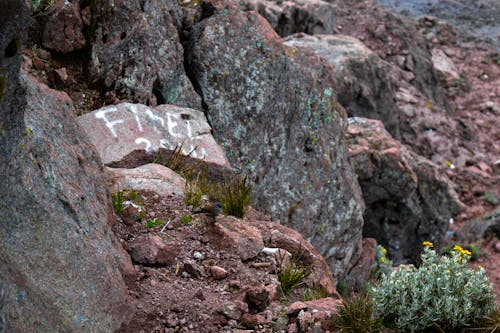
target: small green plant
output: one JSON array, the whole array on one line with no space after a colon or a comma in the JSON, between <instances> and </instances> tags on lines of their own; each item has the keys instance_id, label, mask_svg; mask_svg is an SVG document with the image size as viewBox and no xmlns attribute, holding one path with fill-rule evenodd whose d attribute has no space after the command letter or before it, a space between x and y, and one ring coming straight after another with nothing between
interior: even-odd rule
<instances>
[{"instance_id":1,"label":"small green plant","mask_svg":"<svg viewBox=\"0 0 500 333\"><path fill-rule=\"evenodd\" d=\"M123 202L125 201L122 191L118 191L118 192L112 194L112 202L113 208L116 214L119 215L123 214L124 210L124 206Z\"/></svg>"},{"instance_id":2,"label":"small green plant","mask_svg":"<svg viewBox=\"0 0 500 333\"><path fill-rule=\"evenodd\" d=\"M318 283L313 283L313 284L312 288L308 288L304 290L302 297L302 301L309 301L318 299L325 298L328 296L327 290L325 287Z\"/></svg>"},{"instance_id":3,"label":"small green plant","mask_svg":"<svg viewBox=\"0 0 500 333\"><path fill-rule=\"evenodd\" d=\"M357 295L353 294L343 300L343 301L337 308L337 314L333 320L336 327L347 333L361 333L378 332L382 330L383 326L382 319L373 316L373 311L374 305L371 297L369 293L364 292Z\"/></svg>"},{"instance_id":4,"label":"small green plant","mask_svg":"<svg viewBox=\"0 0 500 333\"><path fill-rule=\"evenodd\" d=\"M392 265L393 265L392 261L387 258L387 249L381 245L377 245L376 248L376 258L372 268L372 272L371 274L373 278L379 279L384 274L388 274L393 270Z\"/></svg>"},{"instance_id":5,"label":"small green plant","mask_svg":"<svg viewBox=\"0 0 500 333\"><path fill-rule=\"evenodd\" d=\"M165 221L161 219L155 218L153 219L149 219L151 220L146 221L146 227L149 228L153 228L157 227L162 226L165 224Z\"/></svg>"},{"instance_id":6,"label":"small green plant","mask_svg":"<svg viewBox=\"0 0 500 333\"><path fill-rule=\"evenodd\" d=\"M500 199L490 192L485 192L483 196L483 200L494 206L496 206L500 204Z\"/></svg>"},{"instance_id":7,"label":"small green plant","mask_svg":"<svg viewBox=\"0 0 500 333\"><path fill-rule=\"evenodd\" d=\"M374 314L381 317L388 322L392 322L399 329L404 332L418 332L428 328L433 327L443 332L457 330L473 325L480 320L493 314L496 309L493 287L489 281L483 268L472 270L467 267L471 252L459 246L454 247L450 256L439 257L432 248L432 243L424 241L424 249L421 255L422 263L418 269L412 265L408 267L400 266L398 270L383 276L379 284L372 287L371 292L374 303Z\"/></svg>"},{"instance_id":8,"label":"small green plant","mask_svg":"<svg viewBox=\"0 0 500 333\"><path fill-rule=\"evenodd\" d=\"M251 198L252 186L248 182L246 176L240 177L239 176L223 183L219 191L220 195L219 201L223 204L223 212L227 215L231 215L239 218L243 217L245 213L247 208L251 203Z\"/></svg>"},{"instance_id":9,"label":"small green plant","mask_svg":"<svg viewBox=\"0 0 500 333\"><path fill-rule=\"evenodd\" d=\"M191 223L193 221L193 217L189 215L185 215L180 218L180 222L185 225Z\"/></svg>"},{"instance_id":10,"label":"small green plant","mask_svg":"<svg viewBox=\"0 0 500 333\"><path fill-rule=\"evenodd\" d=\"M311 268L301 264L301 251L299 250L297 255L288 256L288 253L282 252L278 252L277 259L277 272L278 280L280 283L280 291L283 296L288 296L292 290L296 288L301 286L306 278L311 274Z\"/></svg>"}]
</instances>

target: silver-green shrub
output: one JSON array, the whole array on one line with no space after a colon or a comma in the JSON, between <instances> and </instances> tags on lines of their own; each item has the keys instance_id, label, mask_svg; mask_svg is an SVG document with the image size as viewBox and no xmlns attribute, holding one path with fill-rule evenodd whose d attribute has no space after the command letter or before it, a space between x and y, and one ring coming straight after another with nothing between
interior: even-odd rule
<instances>
[{"instance_id":1,"label":"silver-green shrub","mask_svg":"<svg viewBox=\"0 0 500 333\"><path fill-rule=\"evenodd\" d=\"M456 245L450 256L438 257L430 242L424 242L424 250L421 255L422 263L419 268L412 266L400 266L398 270L383 276L379 283L371 289L374 305L374 314L386 321L394 323L397 328L404 332L418 332L430 326L437 326L444 330L451 330L470 326L478 320L492 314L496 309L493 288L487 277L484 269L480 267L476 270L471 270L467 266L471 253Z\"/></svg>"}]
</instances>

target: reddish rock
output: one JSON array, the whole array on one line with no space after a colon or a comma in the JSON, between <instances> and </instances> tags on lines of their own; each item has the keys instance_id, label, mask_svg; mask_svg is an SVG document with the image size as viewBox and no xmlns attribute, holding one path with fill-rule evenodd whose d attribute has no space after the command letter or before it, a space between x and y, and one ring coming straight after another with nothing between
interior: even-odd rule
<instances>
[{"instance_id":1,"label":"reddish rock","mask_svg":"<svg viewBox=\"0 0 500 333\"><path fill-rule=\"evenodd\" d=\"M256 328L260 325L263 325L267 323L267 321L265 317L259 314L248 314L248 313L243 315L240 319L240 323L244 325L246 327L252 329Z\"/></svg>"},{"instance_id":2,"label":"reddish rock","mask_svg":"<svg viewBox=\"0 0 500 333\"><path fill-rule=\"evenodd\" d=\"M287 307L287 315L290 317L296 317L299 313L299 312L304 310L307 309L307 304L298 300Z\"/></svg>"},{"instance_id":3,"label":"reddish rock","mask_svg":"<svg viewBox=\"0 0 500 333\"><path fill-rule=\"evenodd\" d=\"M177 246L165 243L159 236L148 234L149 235L142 236L138 238L133 242L129 251L133 261L141 264L150 266L155 265L171 265L175 262L175 258L178 253L178 249Z\"/></svg>"},{"instance_id":4,"label":"reddish rock","mask_svg":"<svg viewBox=\"0 0 500 333\"><path fill-rule=\"evenodd\" d=\"M319 282L322 287L326 289L328 295L341 298L336 290L334 278L329 266L325 260L311 244L307 242L301 234L294 230L282 225L269 221L261 221L251 219L250 224L258 228L262 234L263 239L271 246L283 249L299 257L302 263L307 266L311 266L311 277L313 281ZM254 215L253 210L249 210L249 215Z\"/></svg>"},{"instance_id":5,"label":"reddish rock","mask_svg":"<svg viewBox=\"0 0 500 333\"><path fill-rule=\"evenodd\" d=\"M212 277L216 280L221 280L226 278L228 274L228 273L224 268L217 266L212 266L208 269L210 269L210 273Z\"/></svg>"},{"instance_id":6,"label":"reddish rock","mask_svg":"<svg viewBox=\"0 0 500 333\"><path fill-rule=\"evenodd\" d=\"M367 281L370 279L373 265L376 259L376 249L377 241L372 238L363 238L362 252L358 261L348 273L345 280L348 286L354 290L358 292L362 290L365 286Z\"/></svg>"},{"instance_id":7,"label":"reddish rock","mask_svg":"<svg viewBox=\"0 0 500 333\"><path fill-rule=\"evenodd\" d=\"M245 300L248 304L249 310L252 313L261 312L265 310L270 303L269 292L264 286L255 286L247 289L245 296Z\"/></svg>"},{"instance_id":8,"label":"reddish rock","mask_svg":"<svg viewBox=\"0 0 500 333\"><path fill-rule=\"evenodd\" d=\"M141 213L136 207L130 205L126 207L125 207L121 216L122 219L125 224L130 226L135 224L135 223L139 221Z\"/></svg>"},{"instance_id":9,"label":"reddish rock","mask_svg":"<svg viewBox=\"0 0 500 333\"><path fill-rule=\"evenodd\" d=\"M230 216L217 217L217 222L209 234L211 241L214 245L222 249L232 249L240 256L241 260L245 261L255 257L259 254L264 245L261 233L257 228L249 224L247 220L243 220Z\"/></svg>"},{"instance_id":10,"label":"reddish rock","mask_svg":"<svg viewBox=\"0 0 500 333\"><path fill-rule=\"evenodd\" d=\"M43 46L61 53L67 53L82 49L86 43L85 37L83 33L83 22L80 13L80 1L71 1L59 0L50 10L47 23L46 22L42 40Z\"/></svg>"},{"instance_id":11,"label":"reddish rock","mask_svg":"<svg viewBox=\"0 0 500 333\"><path fill-rule=\"evenodd\" d=\"M189 262L185 262L183 266L184 271L188 273L191 277L195 278L199 278L203 276L204 276L204 268L193 261L187 261Z\"/></svg>"},{"instance_id":12,"label":"reddish rock","mask_svg":"<svg viewBox=\"0 0 500 333\"><path fill-rule=\"evenodd\" d=\"M105 167L105 171L108 181L108 189L113 193L127 189L138 191L151 191L163 197L174 196L184 196L185 180L175 172L165 166L157 164L147 164L145 165L131 169Z\"/></svg>"},{"instance_id":13,"label":"reddish rock","mask_svg":"<svg viewBox=\"0 0 500 333\"><path fill-rule=\"evenodd\" d=\"M451 85L461 77L459 71L453 62L442 50L434 48L431 52L432 54L432 62L435 69L439 75L441 80L446 83Z\"/></svg>"}]
</instances>

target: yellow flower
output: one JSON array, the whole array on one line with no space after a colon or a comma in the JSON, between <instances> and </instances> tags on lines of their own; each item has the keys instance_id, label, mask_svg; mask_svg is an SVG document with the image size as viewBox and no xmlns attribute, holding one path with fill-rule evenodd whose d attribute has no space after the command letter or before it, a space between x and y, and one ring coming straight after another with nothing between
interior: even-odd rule
<instances>
[{"instance_id":1,"label":"yellow flower","mask_svg":"<svg viewBox=\"0 0 500 333\"><path fill-rule=\"evenodd\" d=\"M484 268L480 265L478 265L477 268L477 270L484 270Z\"/></svg>"},{"instance_id":2,"label":"yellow flower","mask_svg":"<svg viewBox=\"0 0 500 333\"><path fill-rule=\"evenodd\" d=\"M453 248L454 251L457 251L462 252L463 250L463 248L461 246L457 245L456 244Z\"/></svg>"},{"instance_id":3,"label":"yellow flower","mask_svg":"<svg viewBox=\"0 0 500 333\"><path fill-rule=\"evenodd\" d=\"M385 257L381 257L380 259L381 263L384 263L385 261Z\"/></svg>"},{"instance_id":4,"label":"yellow flower","mask_svg":"<svg viewBox=\"0 0 500 333\"><path fill-rule=\"evenodd\" d=\"M433 247L433 243L429 241L424 241L422 244L425 246L429 247Z\"/></svg>"},{"instance_id":5,"label":"yellow flower","mask_svg":"<svg viewBox=\"0 0 500 333\"><path fill-rule=\"evenodd\" d=\"M385 247L381 247L380 249L383 254L386 254L387 252L386 248Z\"/></svg>"},{"instance_id":6,"label":"yellow flower","mask_svg":"<svg viewBox=\"0 0 500 333\"><path fill-rule=\"evenodd\" d=\"M462 254L465 255L471 256L472 255L470 251L464 249L464 250L461 251Z\"/></svg>"}]
</instances>

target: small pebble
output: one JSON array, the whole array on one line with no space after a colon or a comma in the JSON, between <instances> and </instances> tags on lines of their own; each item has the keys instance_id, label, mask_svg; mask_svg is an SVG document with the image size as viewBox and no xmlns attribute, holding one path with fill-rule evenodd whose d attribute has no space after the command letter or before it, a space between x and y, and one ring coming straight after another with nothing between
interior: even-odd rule
<instances>
[{"instance_id":1,"label":"small pebble","mask_svg":"<svg viewBox=\"0 0 500 333\"><path fill-rule=\"evenodd\" d=\"M195 251L193 255L193 258L197 260L199 260L203 259L203 254L197 251Z\"/></svg>"}]
</instances>

